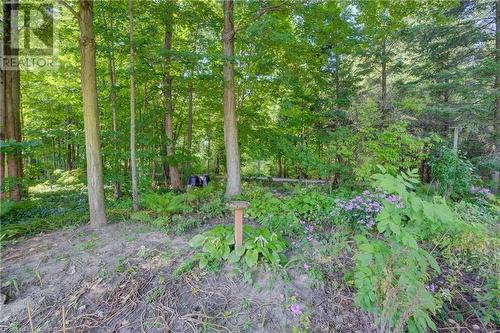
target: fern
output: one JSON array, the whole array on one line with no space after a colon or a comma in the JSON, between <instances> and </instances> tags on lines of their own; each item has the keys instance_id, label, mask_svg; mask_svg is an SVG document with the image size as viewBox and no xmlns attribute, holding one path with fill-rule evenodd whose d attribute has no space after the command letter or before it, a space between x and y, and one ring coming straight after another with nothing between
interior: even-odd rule
<instances>
[{"instance_id":1,"label":"fern","mask_svg":"<svg viewBox=\"0 0 500 333\"><path fill-rule=\"evenodd\" d=\"M149 193L142 196L142 205L146 208L158 214L165 214L170 215L180 213L187 213L192 211L192 207L186 204L184 196L180 195L176 195L172 193L161 194L153 193Z\"/></svg>"}]
</instances>

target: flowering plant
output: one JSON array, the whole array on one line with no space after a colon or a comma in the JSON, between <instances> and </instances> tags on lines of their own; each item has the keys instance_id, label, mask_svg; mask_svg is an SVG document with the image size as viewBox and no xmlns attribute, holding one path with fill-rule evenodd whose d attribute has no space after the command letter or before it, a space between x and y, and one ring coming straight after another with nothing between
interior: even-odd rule
<instances>
[{"instance_id":1,"label":"flowering plant","mask_svg":"<svg viewBox=\"0 0 500 333\"><path fill-rule=\"evenodd\" d=\"M340 215L349 221L358 225L363 226L371 230L375 224L375 217L382 209L384 205L384 201L398 208L404 208L404 205L400 197L396 195L390 195L386 193L378 191L373 193L368 190L362 191L362 193L347 201L338 199L336 200L336 204L339 209Z\"/></svg>"},{"instance_id":2,"label":"flowering plant","mask_svg":"<svg viewBox=\"0 0 500 333\"><path fill-rule=\"evenodd\" d=\"M491 191L487 188L481 188L473 186L470 189L470 193L483 196L486 197L488 197L492 195Z\"/></svg>"}]
</instances>

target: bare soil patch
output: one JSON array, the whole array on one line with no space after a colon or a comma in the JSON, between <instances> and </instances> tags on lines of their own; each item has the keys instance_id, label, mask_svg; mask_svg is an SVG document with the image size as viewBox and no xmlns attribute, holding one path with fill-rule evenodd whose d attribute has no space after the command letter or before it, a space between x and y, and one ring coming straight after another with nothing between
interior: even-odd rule
<instances>
[{"instance_id":1,"label":"bare soil patch","mask_svg":"<svg viewBox=\"0 0 500 333\"><path fill-rule=\"evenodd\" d=\"M312 287L306 273L299 267L287 269L286 274L261 270L255 274L253 285L245 282L240 274L233 274L230 267L224 267L220 273L210 273L195 269L175 279L171 273L193 253L187 242L194 232L176 238L141 224L116 223L95 230L88 226L41 235L7 244L2 250L2 293L8 300L1 306L0 331L5 332L226 332L291 332L294 327L301 328L308 327L311 332L370 332L375 330L371 317L354 307L350 290L340 287L341 281L328 280L320 286ZM302 315L293 314L290 310L290 302L300 304Z\"/></svg>"}]
</instances>

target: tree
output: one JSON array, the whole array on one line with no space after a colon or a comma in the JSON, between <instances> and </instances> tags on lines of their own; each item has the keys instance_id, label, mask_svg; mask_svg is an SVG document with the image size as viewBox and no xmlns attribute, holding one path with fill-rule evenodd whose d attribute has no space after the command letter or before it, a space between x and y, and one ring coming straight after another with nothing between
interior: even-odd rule
<instances>
[{"instance_id":1,"label":"tree","mask_svg":"<svg viewBox=\"0 0 500 333\"><path fill-rule=\"evenodd\" d=\"M175 150L173 128L173 116L174 110L172 94L172 77L170 73L171 61L170 50L171 52L172 45L173 23L172 24L173 17L172 8L168 6L164 24L165 26L164 51L164 72L163 89L165 108L164 128L167 142L166 143L166 154L168 159L168 164L170 183L170 187L174 189L180 189L182 186L179 173L175 164L174 158Z\"/></svg>"},{"instance_id":2,"label":"tree","mask_svg":"<svg viewBox=\"0 0 500 333\"><path fill-rule=\"evenodd\" d=\"M494 126L493 130L494 132L494 140L495 150L494 154L497 161L500 161L500 72L498 68L500 68L500 30L499 26L500 22L500 0L497 0L495 8L495 54L496 69L495 80L495 92L496 96L495 101ZM493 174L494 192L497 193L499 188L500 170L495 170Z\"/></svg>"},{"instance_id":3,"label":"tree","mask_svg":"<svg viewBox=\"0 0 500 333\"><path fill-rule=\"evenodd\" d=\"M133 0L129 0L130 37L130 153L131 173L133 211L139 211L139 204L137 180L136 163L136 156L135 111L135 58L134 49L135 49L133 36L134 30L134 5Z\"/></svg>"},{"instance_id":4,"label":"tree","mask_svg":"<svg viewBox=\"0 0 500 333\"><path fill-rule=\"evenodd\" d=\"M224 94L223 98L224 104L224 138L226 154L226 160L227 182L225 196L230 197L241 194L240 156L238 140L238 136L237 119L235 105L234 70L234 40L235 34L233 20L233 0L224 0L223 9L224 7L224 30L223 35L224 61L223 69L224 81Z\"/></svg>"},{"instance_id":5,"label":"tree","mask_svg":"<svg viewBox=\"0 0 500 333\"><path fill-rule=\"evenodd\" d=\"M1 135L5 136L5 140L12 143L18 143L22 142L21 133L20 102L20 79L19 64L17 60L19 53L18 46L19 33L17 21L17 14L12 14L18 10L19 2L16 0L11 1L3 0L3 11L4 15L3 24L3 54L7 59L13 58L12 67L6 68L2 71L2 109L0 117ZM9 178L9 185L10 199L14 201L21 201L21 185L23 174L23 170L22 157L19 146L15 144L9 150L6 155L7 163L7 174ZM1 183L5 174L2 154L0 161L2 165L0 173Z\"/></svg>"},{"instance_id":6,"label":"tree","mask_svg":"<svg viewBox=\"0 0 500 333\"><path fill-rule=\"evenodd\" d=\"M106 224L106 220L104 200L104 192L101 150L99 130L99 114L97 98L96 65L96 46L93 28L93 1L89 0L79 0L79 11L77 12L68 4L62 0L61 3L72 12L78 20L79 28L79 41L81 72L81 84L85 138L87 173L87 180L90 220L91 225L98 227Z\"/></svg>"},{"instance_id":7,"label":"tree","mask_svg":"<svg viewBox=\"0 0 500 333\"><path fill-rule=\"evenodd\" d=\"M119 165L118 152L119 148L117 142L118 131L117 120L117 94L116 69L115 62L114 43L115 45L114 36L114 20L113 15L112 0L110 0L109 31L110 36L109 40L108 51L108 65L110 80L110 97L112 112L112 122L113 138L114 146L113 144L114 160L114 168L113 172L119 172ZM119 199L121 196L121 185L119 180L115 178L114 183L114 195L115 199Z\"/></svg>"}]
</instances>

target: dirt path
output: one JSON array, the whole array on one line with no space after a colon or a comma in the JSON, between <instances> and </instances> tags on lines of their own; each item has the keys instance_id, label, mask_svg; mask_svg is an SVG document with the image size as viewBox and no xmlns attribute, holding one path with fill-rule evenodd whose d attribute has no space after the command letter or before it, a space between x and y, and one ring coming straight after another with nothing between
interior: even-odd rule
<instances>
[{"instance_id":1,"label":"dirt path","mask_svg":"<svg viewBox=\"0 0 500 333\"><path fill-rule=\"evenodd\" d=\"M192 253L186 242L193 234L172 237L141 224L118 223L94 231L87 225L76 229L56 232L21 240L2 249L2 294L7 295L7 302L1 306L0 331L5 332L245 332L290 332L295 328L318 332L369 332L374 330L371 318L353 307L352 296L344 290L333 288L329 282L318 288L312 288L305 271L292 267L285 273L259 271L254 277L254 285L244 282L240 274L233 274L228 266L216 275L195 269L179 278L172 278L172 271ZM299 304L301 314L295 314L290 311L291 304Z\"/></svg>"}]
</instances>

